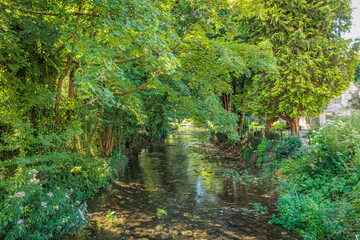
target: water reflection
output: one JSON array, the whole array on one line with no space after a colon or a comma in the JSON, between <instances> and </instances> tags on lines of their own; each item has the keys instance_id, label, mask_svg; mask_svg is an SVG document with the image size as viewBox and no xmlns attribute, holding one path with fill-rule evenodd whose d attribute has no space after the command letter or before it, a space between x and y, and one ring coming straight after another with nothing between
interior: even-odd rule
<instances>
[{"instance_id":1,"label":"water reflection","mask_svg":"<svg viewBox=\"0 0 360 240\"><path fill-rule=\"evenodd\" d=\"M94 216L91 220L93 225L92 232L88 238L93 239L136 239L140 238L155 239L296 239L279 227L268 224L275 207L275 200L262 189L251 184L244 185L236 182L223 174L224 169L239 169L243 166L238 162L225 160L223 155L207 143L204 136L204 132L194 130L190 128L184 128L177 134L172 135L162 144L154 145L142 150L138 157L131 160L125 175L113 183L109 189L101 196L90 203L90 211ZM253 210L251 203L258 203L269 209L268 213ZM116 223L109 223L107 215L110 211L117 215ZM159 215L159 210L163 211L167 214Z\"/></svg>"}]
</instances>

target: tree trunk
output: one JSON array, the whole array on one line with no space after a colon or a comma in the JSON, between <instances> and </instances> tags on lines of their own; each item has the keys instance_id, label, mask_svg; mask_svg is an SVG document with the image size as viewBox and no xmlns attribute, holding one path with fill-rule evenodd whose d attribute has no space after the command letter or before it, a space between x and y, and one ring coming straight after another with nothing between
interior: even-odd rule
<instances>
[{"instance_id":1,"label":"tree trunk","mask_svg":"<svg viewBox=\"0 0 360 240\"><path fill-rule=\"evenodd\" d=\"M227 111L231 111L231 94L223 93L221 97L221 100L223 108Z\"/></svg>"},{"instance_id":2,"label":"tree trunk","mask_svg":"<svg viewBox=\"0 0 360 240\"><path fill-rule=\"evenodd\" d=\"M61 98L62 87L64 78L67 76L70 66L72 62L72 59L69 55L67 62L64 74L64 76L59 78L58 85L58 91L55 102L54 111L56 118L56 123L58 124L60 123L59 110L59 106Z\"/></svg>"},{"instance_id":3,"label":"tree trunk","mask_svg":"<svg viewBox=\"0 0 360 240\"><path fill-rule=\"evenodd\" d=\"M244 113L240 113L239 116L239 122L238 129L238 133L241 134L243 128L245 115Z\"/></svg>"},{"instance_id":4,"label":"tree trunk","mask_svg":"<svg viewBox=\"0 0 360 240\"><path fill-rule=\"evenodd\" d=\"M104 142L102 148L102 154L107 157L109 157L111 155L113 147L113 141L114 139L112 135L112 126L111 124L107 124L105 125L104 134Z\"/></svg>"},{"instance_id":5,"label":"tree trunk","mask_svg":"<svg viewBox=\"0 0 360 240\"><path fill-rule=\"evenodd\" d=\"M290 124L291 130L291 135L296 136L298 135L299 129L299 123L300 117L296 118L291 118L287 116L281 116L281 118L285 120Z\"/></svg>"},{"instance_id":6,"label":"tree trunk","mask_svg":"<svg viewBox=\"0 0 360 240\"><path fill-rule=\"evenodd\" d=\"M74 70L71 70L69 77L69 87L68 98L72 99L74 98L75 90L74 77L74 71L76 70L72 69Z\"/></svg>"},{"instance_id":7,"label":"tree trunk","mask_svg":"<svg viewBox=\"0 0 360 240\"><path fill-rule=\"evenodd\" d=\"M266 132L270 132L272 129L272 127L273 123L279 120L279 117L276 117L272 118L268 118L266 121Z\"/></svg>"},{"instance_id":8,"label":"tree trunk","mask_svg":"<svg viewBox=\"0 0 360 240\"><path fill-rule=\"evenodd\" d=\"M290 122L291 129L291 133L293 136L297 136L299 131L299 122L300 118L291 118L289 122Z\"/></svg>"}]
</instances>

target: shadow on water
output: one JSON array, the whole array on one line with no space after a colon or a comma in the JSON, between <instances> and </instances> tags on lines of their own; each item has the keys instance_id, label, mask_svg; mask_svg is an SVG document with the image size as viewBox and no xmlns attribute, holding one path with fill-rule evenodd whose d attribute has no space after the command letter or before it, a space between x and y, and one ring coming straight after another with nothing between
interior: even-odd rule
<instances>
[{"instance_id":1,"label":"shadow on water","mask_svg":"<svg viewBox=\"0 0 360 240\"><path fill-rule=\"evenodd\" d=\"M205 141L203 132L187 127L182 129L176 134L170 135L164 144L153 145L143 150L137 157L131 160L124 176L114 182L106 191L89 203L89 211L92 215L88 235L76 238L89 239L300 239L295 235L287 232L278 226L267 224L275 210L276 200L264 190L252 183L244 184L235 181L223 174L224 170L232 170L241 169L241 163L224 159L220 152Z\"/></svg>"}]
</instances>

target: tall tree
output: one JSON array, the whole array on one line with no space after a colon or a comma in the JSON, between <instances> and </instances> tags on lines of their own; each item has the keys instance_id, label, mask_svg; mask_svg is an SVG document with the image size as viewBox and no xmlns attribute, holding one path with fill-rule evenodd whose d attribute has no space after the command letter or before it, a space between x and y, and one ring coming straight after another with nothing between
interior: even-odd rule
<instances>
[{"instance_id":1,"label":"tall tree","mask_svg":"<svg viewBox=\"0 0 360 240\"><path fill-rule=\"evenodd\" d=\"M255 77L252 85L248 87L248 93L245 97L246 106L254 113L260 115L265 114L270 122L279 117L288 121L291 125L292 134L296 134L299 128L298 122L301 116L315 115L320 113L329 100L337 96L348 87L353 78L352 69L356 56L357 44L350 48L351 42L342 38L341 34L349 30L351 23L351 15L350 0L331 0L327 1L315 0L297 0L293 1L279 0L268 0L263 1L265 13L257 19L252 18L247 23L252 42L268 40L272 45L274 54L277 60L278 74L268 73L259 74Z\"/></svg>"}]
</instances>

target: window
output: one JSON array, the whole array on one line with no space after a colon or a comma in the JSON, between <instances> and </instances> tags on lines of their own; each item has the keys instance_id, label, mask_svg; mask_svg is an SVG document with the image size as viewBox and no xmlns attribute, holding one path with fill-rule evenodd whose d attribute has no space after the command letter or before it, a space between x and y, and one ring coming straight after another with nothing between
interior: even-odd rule
<instances>
[{"instance_id":1,"label":"window","mask_svg":"<svg viewBox=\"0 0 360 240\"><path fill-rule=\"evenodd\" d=\"M332 104L341 104L341 96L338 97L333 99L332 100Z\"/></svg>"}]
</instances>

